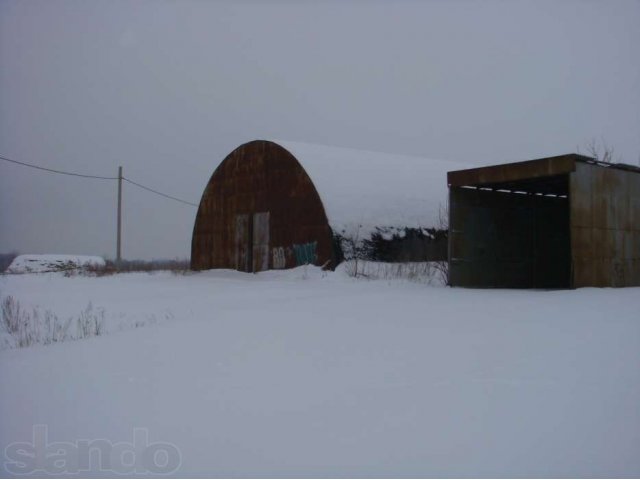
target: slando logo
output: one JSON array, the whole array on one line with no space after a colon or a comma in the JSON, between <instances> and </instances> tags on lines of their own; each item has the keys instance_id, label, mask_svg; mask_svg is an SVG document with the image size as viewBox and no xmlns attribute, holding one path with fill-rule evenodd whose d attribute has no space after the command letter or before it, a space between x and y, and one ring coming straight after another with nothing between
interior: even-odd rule
<instances>
[{"instance_id":1,"label":"slando logo","mask_svg":"<svg viewBox=\"0 0 640 480\"><path fill-rule=\"evenodd\" d=\"M166 442L149 443L149 433L147 428L133 428L133 442L120 442L114 443L106 439L80 440L73 442L48 442L48 425L34 425L32 432L32 442L14 442L5 447L5 470L14 475L26 475L38 472L44 472L55 475L89 472L110 472L121 475L138 474L168 475L178 470L182 462L181 452L174 444Z\"/></svg>"}]
</instances>

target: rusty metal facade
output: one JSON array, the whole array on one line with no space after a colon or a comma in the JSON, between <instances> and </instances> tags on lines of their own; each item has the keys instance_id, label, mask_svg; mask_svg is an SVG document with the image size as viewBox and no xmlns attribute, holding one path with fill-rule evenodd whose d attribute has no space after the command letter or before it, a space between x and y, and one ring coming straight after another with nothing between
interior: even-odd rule
<instances>
[{"instance_id":1,"label":"rusty metal facade","mask_svg":"<svg viewBox=\"0 0 640 480\"><path fill-rule=\"evenodd\" d=\"M563 156L448 173L450 223L449 244L450 283L455 286L531 288L563 288L593 286L627 286L640 285L640 168L607 164L579 155Z\"/></svg>"},{"instance_id":2,"label":"rusty metal facade","mask_svg":"<svg viewBox=\"0 0 640 480\"><path fill-rule=\"evenodd\" d=\"M573 268L573 286L578 287L591 286L605 287L640 286L640 172L609 167L603 167L588 163L578 163L574 172L570 175L571 229L571 244Z\"/></svg>"},{"instance_id":3,"label":"rusty metal facade","mask_svg":"<svg viewBox=\"0 0 640 480\"><path fill-rule=\"evenodd\" d=\"M242 145L226 157L213 174L204 191L196 217L192 239L191 266L194 270L217 268L227 268L255 272L269 269L290 268L307 263L330 266L333 259L333 236L320 198L310 178L296 159L287 150L272 142L259 140Z\"/></svg>"}]
</instances>

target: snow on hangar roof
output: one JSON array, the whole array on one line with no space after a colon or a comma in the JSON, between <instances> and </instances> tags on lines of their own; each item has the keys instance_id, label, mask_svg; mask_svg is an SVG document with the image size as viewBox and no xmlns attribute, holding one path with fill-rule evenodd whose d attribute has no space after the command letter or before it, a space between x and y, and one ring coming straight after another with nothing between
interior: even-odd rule
<instances>
[{"instance_id":1,"label":"snow on hangar roof","mask_svg":"<svg viewBox=\"0 0 640 480\"><path fill-rule=\"evenodd\" d=\"M314 184L322 201L331 227L338 233L352 235L369 236L377 227L412 228L438 227L439 208L447 204L447 171L469 168L469 164L424 158L318 145L296 142L274 140L273 142L281 146L291 153L304 168Z\"/></svg>"}]
</instances>

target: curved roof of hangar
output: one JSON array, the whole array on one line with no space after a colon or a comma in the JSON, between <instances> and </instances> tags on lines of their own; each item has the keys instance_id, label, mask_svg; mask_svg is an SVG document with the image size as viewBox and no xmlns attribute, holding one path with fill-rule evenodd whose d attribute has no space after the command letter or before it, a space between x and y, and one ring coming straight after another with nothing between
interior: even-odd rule
<instances>
[{"instance_id":1,"label":"curved roof of hangar","mask_svg":"<svg viewBox=\"0 0 640 480\"><path fill-rule=\"evenodd\" d=\"M440 207L447 204L447 172L471 167L463 163L326 146L295 142L274 140L273 142L281 146L291 153L305 169L315 186L324 205L329 222L335 232L366 237L378 227L401 229L405 227L419 228L438 227Z\"/></svg>"}]
</instances>

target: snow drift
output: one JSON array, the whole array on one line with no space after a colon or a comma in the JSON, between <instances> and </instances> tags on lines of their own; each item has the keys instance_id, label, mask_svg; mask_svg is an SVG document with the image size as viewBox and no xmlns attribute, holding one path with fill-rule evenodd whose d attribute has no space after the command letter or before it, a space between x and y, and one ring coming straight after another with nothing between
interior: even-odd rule
<instances>
[{"instance_id":1,"label":"snow drift","mask_svg":"<svg viewBox=\"0 0 640 480\"><path fill-rule=\"evenodd\" d=\"M312 267L252 274L220 270L177 276L170 273L64 277L60 274L0 276L0 290L28 306L52 311L62 318L75 315L91 301L95 310L104 308L106 325L148 317L159 319L153 325L82 340L0 352L0 452L13 442L33 442L35 425L47 425L49 442L75 442L79 439L105 439L113 443L131 441L135 428L145 428L151 442L169 442L181 452L180 477L562 477L637 477L640 473L640 373L640 288L555 291L466 290L403 282L353 280L342 272L324 272ZM80 476L114 476L95 467Z\"/></svg>"},{"instance_id":2,"label":"snow drift","mask_svg":"<svg viewBox=\"0 0 640 480\"><path fill-rule=\"evenodd\" d=\"M15 258L6 270L7 273L37 273L61 271L65 271L79 269L91 266L98 267L105 266L105 261L102 257L96 256L65 255L53 254L30 254L28 255L20 255Z\"/></svg>"}]
</instances>

